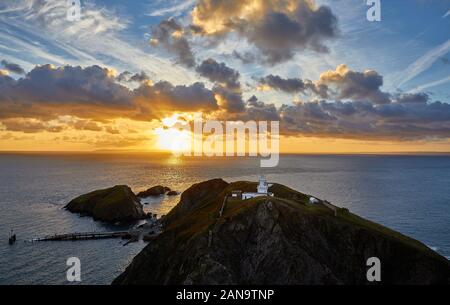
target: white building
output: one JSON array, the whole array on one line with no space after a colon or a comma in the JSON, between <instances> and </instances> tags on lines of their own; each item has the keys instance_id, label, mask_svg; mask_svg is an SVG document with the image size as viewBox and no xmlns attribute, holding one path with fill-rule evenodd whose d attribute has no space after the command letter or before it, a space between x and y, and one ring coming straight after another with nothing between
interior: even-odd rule
<instances>
[{"instance_id":1,"label":"white building","mask_svg":"<svg viewBox=\"0 0 450 305\"><path fill-rule=\"evenodd\" d=\"M234 198L242 198L242 191L238 190L234 191L232 191L231 196Z\"/></svg>"},{"instance_id":2,"label":"white building","mask_svg":"<svg viewBox=\"0 0 450 305\"><path fill-rule=\"evenodd\" d=\"M310 197L309 202L311 204L319 204L320 203L318 199L314 197Z\"/></svg>"},{"instance_id":3,"label":"white building","mask_svg":"<svg viewBox=\"0 0 450 305\"><path fill-rule=\"evenodd\" d=\"M268 192L269 187L273 186L271 185L273 184L268 184L265 177L264 176L260 176L259 181L259 183L257 187L257 192L246 192L242 193L242 199L244 200L253 198L257 197L266 196L273 196L273 193Z\"/></svg>"}]
</instances>

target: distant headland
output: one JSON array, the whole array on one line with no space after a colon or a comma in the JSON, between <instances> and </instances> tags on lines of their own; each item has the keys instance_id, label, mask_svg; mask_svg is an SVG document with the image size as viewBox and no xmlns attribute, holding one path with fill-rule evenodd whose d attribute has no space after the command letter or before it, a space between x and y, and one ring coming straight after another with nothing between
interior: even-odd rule
<instances>
[{"instance_id":1,"label":"distant headland","mask_svg":"<svg viewBox=\"0 0 450 305\"><path fill-rule=\"evenodd\" d=\"M450 262L420 242L378 224L364 219L326 201L299 192L277 183L268 183L262 175L258 183L245 181L229 183L221 179L215 179L195 184L181 194L180 202L166 215L158 219L154 215L145 213L139 199L147 196L178 195L168 187L159 185L141 192L136 196L129 187L124 185L96 191L75 198L66 207L69 211L89 215L95 219L112 223L150 218L150 225L137 228L130 234L124 234L133 242L140 236L149 243L120 276L112 284L325 284L372 284L367 279L367 261L374 257L381 262L381 284L448 284L450 280Z\"/></svg>"},{"instance_id":2,"label":"distant headland","mask_svg":"<svg viewBox=\"0 0 450 305\"><path fill-rule=\"evenodd\" d=\"M268 195L254 196L246 200L235 195L241 193L255 194L259 184L252 182L239 182L229 183L221 179L214 179L193 185L182 194L179 204L161 219L162 232L150 242L119 277L112 284L371 284L367 279L367 260L372 257L378 258L382 264L381 284L448 284L450 277L450 262L420 242L387 228L357 216L346 209L335 206L330 203L299 192L274 182L268 189Z\"/></svg>"}]
</instances>

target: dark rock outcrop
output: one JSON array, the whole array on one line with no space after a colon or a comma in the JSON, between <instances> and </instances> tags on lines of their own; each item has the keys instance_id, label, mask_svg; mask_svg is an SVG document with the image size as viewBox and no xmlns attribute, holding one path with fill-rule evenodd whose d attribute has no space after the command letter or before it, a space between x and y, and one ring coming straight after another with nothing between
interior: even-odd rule
<instances>
[{"instance_id":1,"label":"dark rock outcrop","mask_svg":"<svg viewBox=\"0 0 450 305\"><path fill-rule=\"evenodd\" d=\"M169 196L174 196L179 194L179 193L166 186L163 186L159 185L150 188L145 191L139 192L137 195L138 197L143 198L150 197L154 197L166 194Z\"/></svg>"},{"instance_id":2,"label":"dark rock outcrop","mask_svg":"<svg viewBox=\"0 0 450 305\"><path fill-rule=\"evenodd\" d=\"M139 192L137 195L138 197L143 198L150 197L154 197L166 194L170 196L177 195L178 195L178 192L170 190L172 189L166 186L158 185L150 188L145 191Z\"/></svg>"},{"instance_id":3,"label":"dark rock outcrop","mask_svg":"<svg viewBox=\"0 0 450 305\"><path fill-rule=\"evenodd\" d=\"M232 199L228 200L222 218L217 218L224 199L232 190L255 191L256 183L240 182L229 184L219 178L194 185L182 194L180 202L164 219L164 232L149 243L133 260L126 270L112 284L370 284L366 278L368 257L378 257L381 261L381 284L449 284L450 262L419 242L387 228L359 217L343 209L339 209L337 214L322 204L308 205L309 196L276 184L269 189L276 197L260 197L244 201Z\"/></svg>"},{"instance_id":4,"label":"dark rock outcrop","mask_svg":"<svg viewBox=\"0 0 450 305\"><path fill-rule=\"evenodd\" d=\"M141 198L142 198L154 196L158 196L162 195L166 193L166 189L164 186L158 185L159 186L154 186L146 190L146 191L140 192L136 195Z\"/></svg>"},{"instance_id":5,"label":"dark rock outcrop","mask_svg":"<svg viewBox=\"0 0 450 305\"><path fill-rule=\"evenodd\" d=\"M188 189L182 193L179 203L171 211L166 217L166 221L173 218L178 217L182 217L182 215L197 208L216 200L220 193L224 191L229 184L222 179L214 179L199 183L193 185Z\"/></svg>"},{"instance_id":6,"label":"dark rock outcrop","mask_svg":"<svg viewBox=\"0 0 450 305\"><path fill-rule=\"evenodd\" d=\"M99 220L112 223L132 221L146 218L147 216L143 209L139 200L128 186L121 185L110 188L96 191L77 197L64 207L71 212L83 214L91 216L96 220Z\"/></svg>"}]
</instances>

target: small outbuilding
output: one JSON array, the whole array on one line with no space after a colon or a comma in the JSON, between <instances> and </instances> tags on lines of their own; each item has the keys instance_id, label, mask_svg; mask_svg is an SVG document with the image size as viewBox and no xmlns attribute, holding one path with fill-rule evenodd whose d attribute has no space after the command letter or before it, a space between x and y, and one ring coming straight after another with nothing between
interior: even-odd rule
<instances>
[{"instance_id":1,"label":"small outbuilding","mask_svg":"<svg viewBox=\"0 0 450 305\"><path fill-rule=\"evenodd\" d=\"M231 197L237 199L242 199L242 191L238 190L235 190L231 192Z\"/></svg>"},{"instance_id":2,"label":"small outbuilding","mask_svg":"<svg viewBox=\"0 0 450 305\"><path fill-rule=\"evenodd\" d=\"M318 200L318 199L314 197L310 197L309 202L311 204L315 204L313 205L318 204L321 202Z\"/></svg>"}]
</instances>

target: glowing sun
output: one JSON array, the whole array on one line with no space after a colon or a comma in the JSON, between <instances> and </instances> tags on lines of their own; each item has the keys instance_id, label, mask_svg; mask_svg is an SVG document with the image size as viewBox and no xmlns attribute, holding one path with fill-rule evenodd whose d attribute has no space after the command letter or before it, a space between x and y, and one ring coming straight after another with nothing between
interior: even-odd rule
<instances>
[{"instance_id":1,"label":"glowing sun","mask_svg":"<svg viewBox=\"0 0 450 305\"><path fill-rule=\"evenodd\" d=\"M175 154L179 154L185 152L189 152L191 149L192 134L189 130L184 130L175 126L177 123L183 124L183 122L179 121L177 114L162 120L163 126L155 129L155 133L157 137L157 144L158 148L162 150L166 150L170 151Z\"/></svg>"}]
</instances>

